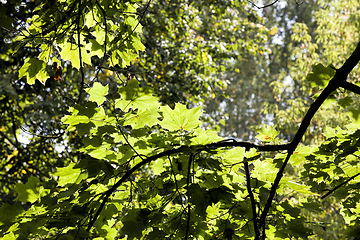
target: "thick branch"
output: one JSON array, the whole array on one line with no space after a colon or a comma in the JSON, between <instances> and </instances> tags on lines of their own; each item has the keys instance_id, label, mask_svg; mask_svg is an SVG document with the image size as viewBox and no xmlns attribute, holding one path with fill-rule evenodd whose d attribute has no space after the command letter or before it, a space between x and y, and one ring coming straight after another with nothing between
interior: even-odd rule
<instances>
[{"instance_id":1,"label":"thick branch","mask_svg":"<svg viewBox=\"0 0 360 240\"><path fill-rule=\"evenodd\" d=\"M247 149L245 150L248 150L252 148L258 149L260 151L275 151L288 150L290 146L290 143L286 144L274 145L258 145L248 142L239 142L233 139L227 139L227 140L209 144L202 146L202 150L206 151L207 149L211 148L215 149L223 147L243 147Z\"/></svg>"}]
</instances>

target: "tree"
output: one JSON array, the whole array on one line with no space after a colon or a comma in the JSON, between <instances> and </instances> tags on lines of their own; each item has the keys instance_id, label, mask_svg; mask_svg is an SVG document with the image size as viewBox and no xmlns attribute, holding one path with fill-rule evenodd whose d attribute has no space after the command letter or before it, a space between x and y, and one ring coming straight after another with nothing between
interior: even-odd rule
<instances>
[{"instance_id":1,"label":"tree","mask_svg":"<svg viewBox=\"0 0 360 240\"><path fill-rule=\"evenodd\" d=\"M17 51L28 50L29 57L10 63L9 69L24 60L18 78L26 77L27 83L40 88L33 92L23 91L31 97L43 89L36 79L44 85L53 96L60 94L58 106L63 109L65 99L70 99L68 109L61 120L67 127L60 131L62 143L69 141L69 153L53 172L50 166L45 176L32 175L15 184L16 200L0 206L0 234L6 239L113 239L117 238L138 239L225 239L306 238L314 234L306 222L306 214L321 212L322 206L317 199L336 194L343 208L342 212L348 227L346 233L348 237L356 237L359 230L359 193L357 189L359 178L358 168L359 134L358 110L347 104L354 97L339 95L336 104L348 110L349 123L338 128L327 127L323 133L325 139L316 145L300 145L316 112L339 89L356 94L360 94L360 86L346 79L360 60L360 44L356 47L343 64L334 66L315 65L308 77L312 87L319 89L319 94L306 112L292 140L287 142L278 137L279 131L269 126L258 129L257 137L261 144L221 138L215 130L201 128L201 106L189 108L180 103L160 104L155 81L146 84L147 73L142 80L131 74L138 62L138 69L155 66L156 72L165 75L172 69L162 72L161 61L142 62L136 59L140 51L147 50L141 42L142 23L151 7L150 1L142 5L129 1L46 1L28 7L33 10L24 29L17 26L14 32L19 32ZM7 151L19 147L18 134L12 130L27 124L34 127L33 133L39 128L35 124L31 125L26 122L32 111L20 118L5 118L3 138L8 140L1 147ZM185 12L218 11L222 14L227 14L224 9L212 9L211 0L208 7L189 2L180 6ZM43 132L38 139L44 139L51 131L51 120L44 119ZM56 162L60 159L56 153L52 155L45 152L38 165L47 159ZM220 62L206 68L190 68L197 74L204 74L212 67L219 67ZM30 151L42 150L36 141ZM2 104L10 108L12 101L5 99ZM202 61L212 55L203 50ZM6 166L16 166L9 157ZM229 51L228 60L237 53ZM230 5L225 9L230 12L235 5ZM64 89L53 89L61 83ZM3 42L11 42L7 34ZM115 77L106 77L113 70ZM12 6L15 13L20 7ZM148 52L147 57L157 57ZM176 22L180 14L171 20Z\"/></svg>"}]
</instances>

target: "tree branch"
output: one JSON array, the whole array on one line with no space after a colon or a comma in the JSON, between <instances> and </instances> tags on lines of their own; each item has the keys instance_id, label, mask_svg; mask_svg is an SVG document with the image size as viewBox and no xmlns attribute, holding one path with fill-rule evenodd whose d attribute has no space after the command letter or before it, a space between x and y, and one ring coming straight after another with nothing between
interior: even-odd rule
<instances>
[{"instance_id":1,"label":"tree branch","mask_svg":"<svg viewBox=\"0 0 360 240\"><path fill-rule=\"evenodd\" d=\"M192 146L183 146L173 149L162 152L146 158L142 161L137 164L124 174L122 178L103 194L103 198L100 205L93 218L89 222L88 226L87 231L89 231L93 225L100 214L106 203L113 192L127 179L137 170L143 166L157 159L174 154L184 152L184 153L189 152L196 152L207 151L211 149L226 147L245 147L247 150L251 148L255 148L261 151L273 151L286 150L289 146L289 144L279 145L257 145L252 143L244 142L238 142L232 139L231 138L230 142L226 141L222 141L201 146L196 145Z\"/></svg>"},{"instance_id":2,"label":"tree branch","mask_svg":"<svg viewBox=\"0 0 360 240\"><path fill-rule=\"evenodd\" d=\"M360 175L360 172L351 177L349 179L337 186L333 189L331 190L321 197L321 199L324 199L325 198L335 191L339 188L346 184L357 177L358 176Z\"/></svg>"},{"instance_id":3,"label":"tree branch","mask_svg":"<svg viewBox=\"0 0 360 240\"><path fill-rule=\"evenodd\" d=\"M124 174L122 178L117 182L108 190L104 194L103 199L93 218L89 222L87 230L89 231L102 211L111 194L133 173L138 169L156 159L166 156L182 152L196 152L207 151L210 149L225 147L244 147L248 150L251 148L255 148L261 151L274 151L287 150L288 153L281 167L271 188L269 196L259 220L259 226L265 230L265 221L267 214L269 211L278 186L283 175L286 166L292 154L300 142L310 124L310 122L314 115L329 95L335 90L346 80L347 76L360 60L360 42L353 53L350 57L349 57L341 68L337 70L335 75L314 103L311 105L291 143L279 145L258 145L247 142L238 142L233 139L218 142L200 146L199 145L191 146L182 146L178 148L165 151L146 158L144 160L137 164Z\"/></svg>"},{"instance_id":4,"label":"tree branch","mask_svg":"<svg viewBox=\"0 0 360 240\"><path fill-rule=\"evenodd\" d=\"M19 147L19 145L17 144L9 138L6 134L1 131L0 130L0 135L4 138L9 141L10 144L14 147L18 149Z\"/></svg>"},{"instance_id":5,"label":"tree branch","mask_svg":"<svg viewBox=\"0 0 360 240\"><path fill-rule=\"evenodd\" d=\"M78 10L77 25L77 35L78 39L77 43L79 50L80 71L81 75L81 84L79 92L79 94L78 98L77 103L80 104L82 92L84 87L84 80L85 76L84 75L82 58L81 47L81 41L80 36L81 38L80 29L80 24L82 11L81 8L81 0L80 0L78 4L79 4Z\"/></svg>"},{"instance_id":6,"label":"tree branch","mask_svg":"<svg viewBox=\"0 0 360 240\"><path fill-rule=\"evenodd\" d=\"M258 9L262 9L265 8L272 6L280 0L275 0L275 1L269 4L267 4L261 7L257 6L256 4L251 1L248 0L249 3Z\"/></svg>"},{"instance_id":7,"label":"tree branch","mask_svg":"<svg viewBox=\"0 0 360 240\"><path fill-rule=\"evenodd\" d=\"M341 68L337 70L335 75L330 81L326 87L321 93L319 97L316 100L310 107L301 123L301 124L298 130L290 144L287 156L282 165L279 171L271 188L269 196L266 203L263 211L260 217L259 226L264 229L265 227L265 220L268 213L272 204L272 201L276 193L277 188L283 175L285 168L292 154L300 142L306 131L309 125L311 120L320 107L329 95L335 90L342 85L342 83L346 81L348 75L351 71L358 63L360 60L360 42L350 57L346 61Z\"/></svg>"},{"instance_id":8,"label":"tree branch","mask_svg":"<svg viewBox=\"0 0 360 240\"><path fill-rule=\"evenodd\" d=\"M345 81L341 83L340 86L341 87L352 92L357 94L360 95L360 87L354 84L350 83L346 81Z\"/></svg>"},{"instance_id":9,"label":"tree branch","mask_svg":"<svg viewBox=\"0 0 360 240\"><path fill-rule=\"evenodd\" d=\"M257 222L258 217L257 215L256 208L256 204L253 193L252 194L251 184L251 180L250 175L248 162L246 161L245 160L244 165L246 177L246 181L247 191L248 191L252 207L253 221L255 236L255 240L259 240L260 234L260 233Z\"/></svg>"}]
</instances>

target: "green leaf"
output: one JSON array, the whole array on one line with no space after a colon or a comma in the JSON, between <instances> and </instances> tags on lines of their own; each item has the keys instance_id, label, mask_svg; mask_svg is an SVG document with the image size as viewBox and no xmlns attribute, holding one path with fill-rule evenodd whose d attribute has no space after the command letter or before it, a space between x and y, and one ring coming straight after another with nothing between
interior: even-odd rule
<instances>
[{"instance_id":1,"label":"green leaf","mask_svg":"<svg viewBox=\"0 0 360 240\"><path fill-rule=\"evenodd\" d=\"M350 105L354 102L353 101L352 97L348 96L347 96L343 98L338 100L338 104L343 108L345 109L346 108L349 106L352 106Z\"/></svg>"},{"instance_id":2,"label":"green leaf","mask_svg":"<svg viewBox=\"0 0 360 240\"><path fill-rule=\"evenodd\" d=\"M244 159L244 156L246 149L242 147L236 147L229 150L225 153L224 160L226 162L230 164L237 164L241 163Z\"/></svg>"},{"instance_id":3,"label":"green leaf","mask_svg":"<svg viewBox=\"0 0 360 240\"><path fill-rule=\"evenodd\" d=\"M166 168L164 168L164 165L165 163L163 159L159 159L157 160L152 164L152 168L155 175L162 175L160 174L166 170Z\"/></svg>"},{"instance_id":4,"label":"green leaf","mask_svg":"<svg viewBox=\"0 0 360 240\"><path fill-rule=\"evenodd\" d=\"M213 130L209 129L208 130L204 130L200 128L197 128L194 133L194 134L196 137L191 139L192 144L197 145L205 145L214 142L220 141L224 138L218 136L217 132Z\"/></svg>"},{"instance_id":5,"label":"green leaf","mask_svg":"<svg viewBox=\"0 0 360 240\"><path fill-rule=\"evenodd\" d=\"M130 62L136 58L137 56L137 54L133 53L129 50L119 49L113 51L111 60L111 66L114 66L118 64L121 68L125 68L125 67L130 65Z\"/></svg>"},{"instance_id":6,"label":"green leaf","mask_svg":"<svg viewBox=\"0 0 360 240\"><path fill-rule=\"evenodd\" d=\"M260 158L260 156L261 156L259 151L256 150L258 149L252 148L250 150L245 153L245 157L249 159L252 159L256 160L253 158Z\"/></svg>"},{"instance_id":7,"label":"green leaf","mask_svg":"<svg viewBox=\"0 0 360 240\"><path fill-rule=\"evenodd\" d=\"M300 165L300 164L305 162L305 157L311 154L312 150L313 149L307 146L301 146L296 149L291 156L289 162L294 166Z\"/></svg>"},{"instance_id":8,"label":"green leaf","mask_svg":"<svg viewBox=\"0 0 360 240\"><path fill-rule=\"evenodd\" d=\"M97 114L96 112L92 118L91 116L91 120L96 126L103 125L99 122L103 122L106 118L107 116L103 107L101 105L100 107L95 109L97 112Z\"/></svg>"},{"instance_id":9,"label":"green leaf","mask_svg":"<svg viewBox=\"0 0 360 240\"><path fill-rule=\"evenodd\" d=\"M43 186L41 186L39 179L33 176L31 176L26 184L18 183L16 185L15 190L18 194L18 195L17 199L22 202L28 202L32 203L40 199L40 197L45 196L49 191L50 190L45 190Z\"/></svg>"},{"instance_id":10,"label":"green leaf","mask_svg":"<svg viewBox=\"0 0 360 240\"><path fill-rule=\"evenodd\" d=\"M127 117L124 123L124 126L129 125L131 125L133 129L136 129L144 127L146 125L150 127L156 124L157 124L159 116L161 115L158 112L157 108L152 108L154 109L147 109L144 111L138 111L138 113L136 114L132 114Z\"/></svg>"},{"instance_id":11,"label":"green leaf","mask_svg":"<svg viewBox=\"0 0 360 240\"><path fill-rule=\"evenodd\" d=\"M360 106L359 108L355 109L357 108L353 108L349 109L349 115L352 119L355 124L360 124Z\"/></svg>"},{"instance_id":12,"label":"green leaf","mask_svg":"<svg viewBox=\"0 0 360 240\"><path fill-rule=\"evenodd\" d=\"M115 106L117 108L119 108L124 111L128 111L130 108L134 110L136 109L145 110L152 108L157 108L159 105L158 98L151 95L146 94L138 97L133 95L133 99L122 98L117 100Z\"/></svg>"},{"instance_id":13,"label":"green leaf","mask_svg":"<svg viewBox=\"0 0 360 240\"><path fill-rule=\"evenodd\" d=\"M192 109L186 109L186 106L176 102L175 107L173 111L169 106L160 107L163 112L163 115L164 119L160 123L162 127L171 131L181 130L185 130L190 131L201 125L202 123L199 119L200 116L202 112L200 106Z\"/></svg>"},{"instance_id":14,"label":"green leaf","mask_svg":"<svg viewBox=\"0 0 360 240\"><path fill-rule=\"evenodd\" d=\"M310 229L304 226L304 219L293 219L295 220L291 220L287 225L288 228L290 232L288 233L291 235L296 238L301 239L308 239L309 236L313 234L313 231Z\"/></svg>"},{"instance_id":15,"label":"green leaf","mask_svg":"<svg viewBox=\"0 0 360 240\"><path fill-rule=\"evenodd\" d=\"M36 79L38 79L44 86L46 82L46 81L49 76L46 70L46 64L44 61L33 58L27 58L24 63L24 65L20 68L19 73L19 79L26 75L27 79L27 83L30 84L34 84Z\"/></svg>"},{"instance_id":16,"label":"green leaf","mask_svg":"<svg viewBox=\"0 0 360 240\"><path fill-rule=\"evenodd\" d=\"M278 170L272 160L266 160L262 161L258 159L259 160L253 161L253 163L254 167L252 175L253 177L263 181L273 182L275 179Z\"/></svg>"},{"instance_id":17,"label":"green leaf","mask_svg":"<svg viewBox=\"0 0 360 240\"><path fill-rule=\"evenodd\" d=\"M142 32L142 28L141 24L137 24L139 23L135 16L129 15L131 16L126 17L125 22L127 24L131 26L131 27L132 32L135 28L135 32L141 33Z\"/></svg>"},{"instance_id":18,"label":"green leaf","mask_svg":"<svg viewBox=\"0 0 360 240\"><path fill-rule=\"evenodd\" d=\"M218 216L220 212L220 204L219 202L215 204L213 203L207 207L206 211L207 215L207 218L214 218Z\"/></svg>"},{"instance_id":19,"label":"green leaf","mask_svg":"<svg viewBox=\"0 0 360 240\"><path fill-rule=\"evenodd\" d=\"M330 138L335 137L336 133L335 129L330 127L331 126L326 126L325 128L325 132L323 134L325 137Z\"/></svg>"},{"instance_id":20,"label":"green leaf","mask_svg":"<svg viewBox=\"0 0 360 240\"><path fill-rule=\"evenodd\" d=\"M64 116L61 120L64 124L76 125L82 123L89 123L90 119L86 116L79 116L68 115Z\"/></svg>"},{"instance_id":21,"label":"green leaf","mask_svg":"<svg viewBox=\"0 0 360 240\"><path fill-rule=\"evenodd\" d=\"M138 36L135 36L137 37L132 36L132 46L134 47L135 51L145 51L145 47Z\"/></svg>"},{"instance_id":22,"label":"green leaf","mask_svg":"<svg viewBox=\"0 0 360 240\"><path fill-rule=\"evenodd\" d=\"M91 88L84 89L90 94L89 101L93 101L97 103L99 107L106 99L105 97L108 93L108 85L104 86L101 83L95 82Z\"/></svg>"},{"instance_id":23,"label":"green leaf","mask_svg":"<svg viewBox=\"0 0 360 240\"><path fill-rule=\"evenodd\" d=\"M322 210L322 206L319 202L311 200L312 199L308 198L308 203L305 199L304 202L301 202L301 207L313 212L321 212Z\"/></svg>"},{"instance_id":24,"label":"green leaf","mask_svg":"<svg viewBox=\"0 0 360 240\"><path fill-rule=\"evenodd\" d=\"M149 223L148 222L148 215L150 211L147 209L131 209L123 218L122 220L123 226L121 229L121 233L128 235L128 239L133 239L136 237L137 239L141 239L142 235L142 231L146 228Z\"/></svg>"},{"instance_id":25,"label":"green leaf","mask_svg":"<svg viewBox=\"0 0 360 240\"><path fill-rule=\"evenodd\" d=\"M189 202L195 205L196 206L195 211L200 215L205 215L207 207L211 204L211 197L207 190L204 188L202 188L198 185L200 184L192 184L184 188L187 190L187 194L189 197Z\"/></svg>"},{"instance_id":26,"label":"green leaf","mask_svg":"<svg viewBox=\"0 0 360 240\"><path fill-rule=\"evenodd\" d=\"M276 137L279 133L274 127L270 126L263 127L257 130L258 134L256 137L257 138L263 142L269 142L274 141Z\"/></svg>"},{"instance_id":27,"label":"green leaf","mask_svg":"<svg viewBox=\"0 0 360 240\"><path fill-rule=\"evenodd\" d=\"M286 184L288 187L295 191L305 195L313 195L315 194L310 191L310 187L305 185L300 184L292 181L288 181Z\"/></svg>"},{"instance_id":28,"label":"green leaf","mask_svg":"<svg viewBox=\"0 0 360 240\"><path fill-rule=\"evenodd\" d=\"M70 163L67 167L59 168L56 171L53 175L59 177L58 183L60 186L64 186L68 184L72 184L78 181L80 177L81 171L82 170L73 168L75 165L74 163Z\"/></svg>"},{"instance_id":29,"label":"green leaf","mask_svg":"<svg viewBox=\"0 0 360 240\"><path fill-rule=\"evenodd\" d=\"M327 67L326 67L320 63L318 64L313 66L312 71L312 72L308 74L307 79L309 82L310 80L310 86L313 87L319 86L320 87L325 87L327 84L335 74L335 70L329 66Z\"/></svg>"},{"instance_id":30,"label":"green leaf","mask_svg":"<svg viewBox=\"0 0 360 240\"><path fill-rule=\"evenodd\" d=\"M91 51L92 56L104 57L102 56L104 56L104 52L105 50L103 46L99 44L96 40L90 39L89 40L89 44L86 45L86 49L90 51Z\"/></svg>"},{"instance_id":31,"label":"green leaf","mask_svg":"<svg viewBox=\"0 0 360 240\"><path fill-rule=\"evenodd\" d=\"M4 203L2 204L0 208L0 228L3 229L3 232L7 232L6 231L13 223L18 215L20 215L23 211L24 213L24 209L22 206L20 202L17 202L11 205L6 203Z\"/></svg>"},{"instance_id":32,"label":"green leaf","mask_svg":"<svg viewBox=\"0 0 360 240\"><path fill-rule=\"evenodd\" d=\"M65 42L67 43L59 44L59 45L61 48L60 54L62 59L66 61L68 60L71 61L73 67L79 70L80 68L80 60L79 49L77 45L69 42ZM86 63L91 66L91 55L86 51L85 47L82 47L81 50L81 59L83 63Z\"/></svg>"},{"instance_id":33,"label":"green leaf","mask_svg":"<svg viewBox=\"0 0 360 240\"><path fill-rule=\"evenodd\" d=\"M100 147L97 147L94 149L93 150L91 149L87 151L90 156L97 159L105 159L107 155L109 150L111 147L111 145L107 143L103 143Z\"/></svg>"},{"instance_id":34,"label":"green leaf","mask_svg":"<svg viewBox=\"0 0 360 240\"><path fill-rule=\"evenodd\" d=\"M158 98L152 95L143 89L139 87L139 83L136 79L132 79L132 80L128 82L128 84L124 87L119 88L119 93L121 97L121 98L116 100L115 103L115 107L120 109L126 112L130 109L137 110L135 109L143 110L141 111L148 109L158 108L159 106Z\"/></svg>"}]
</instances>

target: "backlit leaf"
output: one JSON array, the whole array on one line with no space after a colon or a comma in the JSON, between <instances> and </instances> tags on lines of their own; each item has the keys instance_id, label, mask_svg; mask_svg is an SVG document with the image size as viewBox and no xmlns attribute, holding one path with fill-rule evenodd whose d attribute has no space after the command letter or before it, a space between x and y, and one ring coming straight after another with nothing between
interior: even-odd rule
<instances>
[{"instance_id":1,"label":"backlit leaf","mask_svg":"<svg viewBox=\"0 0 360 240\"><path fill-rule=\"evenodd\" d=\"M58 168L57 171L52 175L59 177L58 184L61 186L65 186L66 184L70 184L74 183L79 179L81 172L81 170L80 169L76 169L72 168L76 165L74 163L70 163L67 167Z\"/></svg>"},{"instance_id":2,"label":"backlit leaf","mask_svg":"<svg viewBox=\"0 0 360 240\"><path fill-rule=\"evenodd\" d=\"M256 137L257 138L263 142L269 142L274 141L276 137L279 133L276 129L271 126L265 126L257 130L258 134Z\"/></svg>"},{"instance_id":3,"label":"backlit leaf","mask_svg":"<svg viewBox=\"0 0 360 240\"><path fill-rule=\"evenodd\" d=\"M89 101L93 101L97 103L99 107L106 99L105 97L108 93L108 85L104 86L100 83L99 82L95 82L92 88L87 88L86 90L90 95Z\"/></svg>"},{"instance_id":4,"label":"backlit leaf","mask_svg":"<svg viewBox=\"0 0 360 240\"><path fill-rule=\"evenodd\" d=\"M124 125L130 125L135 129L141 128L145 126L145 125L150 126L151 126L155 125L158 121L158 119L160 116L156 108L152 108L154 109L147 109L144 111L138 111L138 113L136 114L132 114L127 117L124 123Z\"/></svg>"},{"instance_id":5,"label":"backlit leaf","mask_svg":"<svg viewBox=\"0 0 360 240\"><path fill-rule=\"evenodd\" d=\"M19 78L21 78L24 76L28 77L27 78L27 83L30 84L34 84L36 79L38 79L44 86L46 81L49 76L46 70L46 64L44 61L33 58L27 58L24 63L24 65L20 68L19 73Z\"/></svg>"},{"instance_id":6,"label":"backlit leaf","mask_svg":"<svg viewBox=\"0 0 360 240\"><path fill-rule=\"evenodd\" d=\"M164 118L162 122L160 123L162 127L167 129L171 131L180 130L185 130L190 131L201 125L201 120L200 122L199 118L202 112L200 106L195 108L190 109L186 109L186 106L176 102L174 110L173 108L172 110L169 106L165 106L161 108L162 109Z\"/></svg>"},{"instance_id":7,"label":"backlit leaf","mask_svg":"<svg viewBox=\"0 0 360 240\"><path fill-rule=\"evenodd\" d=\"M240 147L236 147L226 152L224 157L224 161L230 164L238 164L242 162L244 158L245 150L245 148Z\"/></svg>"}]
</instances>

